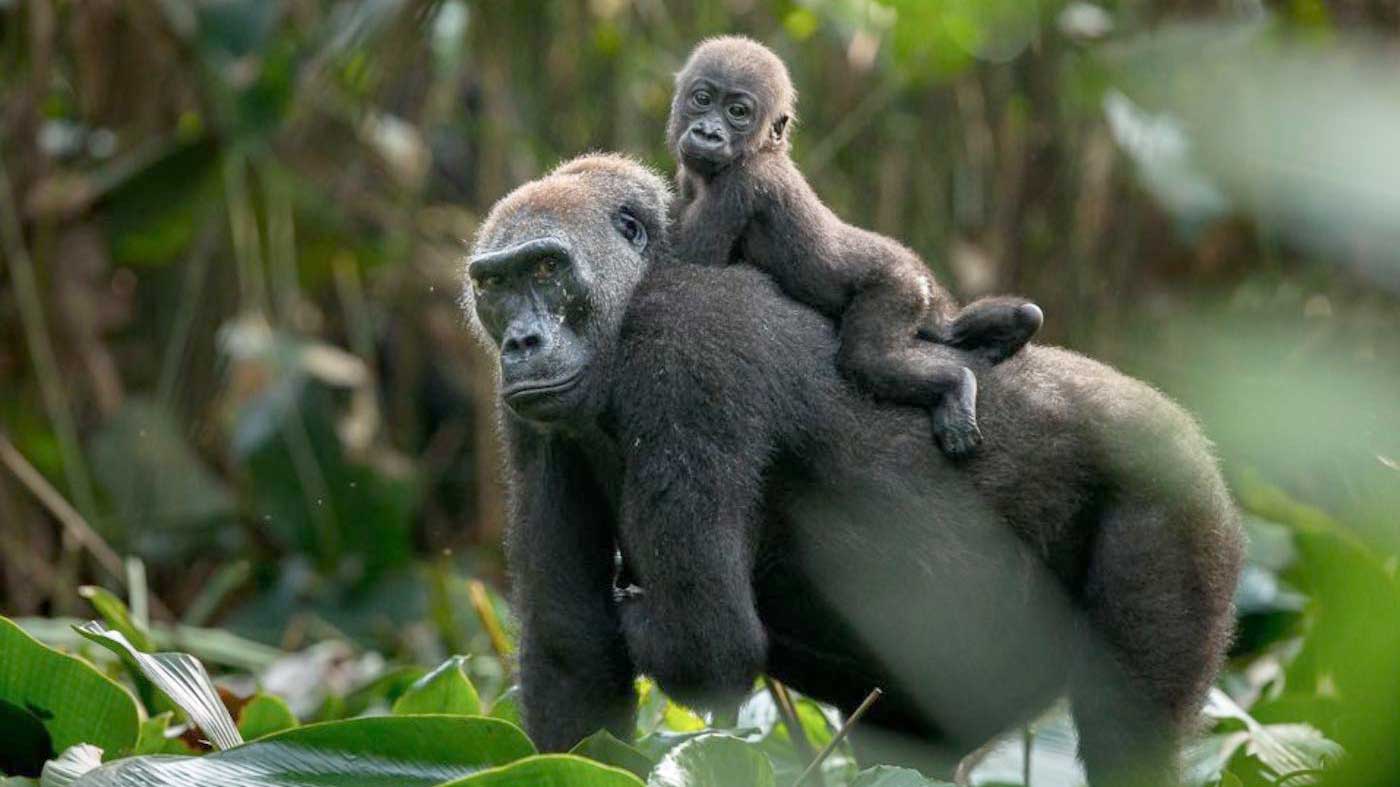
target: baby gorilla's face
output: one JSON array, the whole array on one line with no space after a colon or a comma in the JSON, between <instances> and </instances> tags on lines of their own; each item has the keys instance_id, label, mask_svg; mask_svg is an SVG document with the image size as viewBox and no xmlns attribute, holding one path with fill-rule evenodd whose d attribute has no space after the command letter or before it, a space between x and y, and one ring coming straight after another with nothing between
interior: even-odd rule
<instances>
[{"instance_id":1,"label":"baby gorilla's face","mask_svg":"<svg viewBox=\"0 0 1400 787\"><path fill-rule=\"evenodd\" d=\"M751 40L733 37L710 39L698 46L677 78L668 127L668 141L674 155L687 169L709 177L762 150L784 150L785 135L795 96L785 66L771 51Z\"/></svg>"},{"instance_id":2,"label":"baby gorilla's face","mask_svg":"<svg viewBox=\"0 0 1400 787\"><path fill-rule=\"evenodd\" d=\"M742 153L752 149L751 139L761 114L759 100L745 85L722 76L712 77L701 75L682 87L683 94L677 96L676 106L681 112L683 130L676 144L676 155L688 167L704 173L713 173L732 163Z\"/></svg>"}]
</instances>

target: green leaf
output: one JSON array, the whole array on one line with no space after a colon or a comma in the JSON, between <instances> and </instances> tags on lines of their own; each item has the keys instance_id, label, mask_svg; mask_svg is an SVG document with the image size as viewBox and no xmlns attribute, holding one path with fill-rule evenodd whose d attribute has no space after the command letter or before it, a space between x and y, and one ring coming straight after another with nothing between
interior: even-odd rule
<instances>
[{"instance_id":1,"label":"green leaf","mask_svg":"<svg viewBox=\"0 0 1400 787\"><path fill-rule=\"evenodd\" d=\"M141 724L139 738L133 754L137 755L160 754L192 754L191 750L180 737L167 737L166 732L173 717L173 713L168 711L149 718Z\"/></svg>"},{"instance_id":2,"label":"green leaf","mask_svg":"<svg viewBox=\"0 0 1400 787\"><path fill-rule=\"evenodd\" d=\"M518 726L523 726L519 705L519 686L512 686L496 698L491 707L489 716L507 721Z\"/></svg>"},{"instance_id":3,"label":"green leaf","mask_svg":"<svg viewBox=\"0 0 1400 787\"><path fill-rule=\"evenodd\" d=\"M86 599L111 628L122 633L139 651L148 652L155 650L155 644L145 629L138 625L132 617L125 603L115 595L103 588L96 586L87 585L79 587L79 595Z\"/></svg>"},{"instance_id":4,"label":"green leaf","mask_svg":"<svg viewBox=\"0 0 1400 787\"><path fill-rule=\"evenodd\" d=\"M150 652L157 649L150 633L133 619L126 604L117 596L101 587L88 585L79 587L79 595L86 599L109 626L127 638L135 648L143 652ZM175 705L163 696L151 681L138 670L132 670L131 674L139 697L148 713L155 714L176 709Z\"/></svg>"},{"instance_id":5,"label":"green leaf","mask_svg":"<svg viewBox=\"0 0 1400 787\"><path fill-rule=\"evenodd\" d=\"M60 653L39 643L8 618L0 617L0 699L31 714L41 722L47 731L54 750L61 751L78 743L91 743L109 753L121 754L130 750L138 740L139 712L136 700L128 691L81 659ZM8 747L11 741L0 735L0 747Z\"/></svg>"},{"instance_id":6,"label":"green leaf","mask_svg":"<svg viewBox=\"0 0 1400 787\"><path fill-rule=\"evenodd\" d=\"M596 763L573 755L536 755L504 767L482 772L453 782L443 787L567 787L642 787L642 782L627 771ZM738 787L741 783L735 783L730 787Z\"/></svg>"},{"instance_id":7,"label":"green leaf","mask_svg":"<svg viewBox=\"0 0 1400 787\"><path fill-rule=\"evenodd\" d=\"M85 775L74 787L185 787L189 785L256 784L265 787L303 787L308 784L351 785L358 787L426 787L522 759L536 753L521 731L505 722L479 717L428 716L392 716L363 718L304 726L271 735L245 745L199 757L143 756L116 761Z\"/></svg>"},{"instance_id":8,"label":"green leaf","mask_svg":"<svg viewBox=\"0 0 1400 787\"><path fill-rule=\"evenodd\" d=\"M133 665L194 722L216 748L227 749L239 745L243 740L201 662L188 654L171 652L150 654L139 651L119 632L108 628L95 620L75 629L92 641L112 651Z\"/></svg>"},{"instance_id":9,"label":"green leaf","mask_svg":"<svg viewBox=\"0 0 1400 787\"><path fill-rule=\"evenodd\" d=\"M645 779L657 762L637 749L618 739L606 730L600 730L586 738L574 747L571 753L602 763L621 768Z\"/></svg>"},{"instance_id":10,"label":"green leaf","mask_svg":"<svg viewBox=\"0 0 1400 787\"><path fill-rule=\"evenodd\" d=\"M255 740L280 731L298 726L298 720L285 701L278 697L258 692L241 708L237 727L245 740Z\"/></svg>"},{"instance_id":11,"label":"green leaf","mask_svg":"<svg viewBox=\"0 0 1400 787\"><path fill-rule=\"evenodd\" d=\"M927 778L913 769L881 765L861 771L850 784L850 787L953 787L950 783Z\"/></svg>"},{"instance_id":12,"label":"green leaf","mask_svg":"<svg viewBox=\"0 0 1400 787\"><path fill-rule=\"evenodd\" d=\"M0 700L0 730L4 730L4 741L0 748L0 774L11 774L33 776L40 774L45 762L55 756L49 734L42 721L32 713L11 703Z\"/></svg>"},{"instance_id":13,"label":"green leaf","mask_svg":"<svg viewBox=\"0 0 1400 787\"><path fill-rule=\"evenodd\" d=\"M651 787L734 787L739 784L748 787L775 787L775 778L772 766L756 746L730 736L721 734L706 734L685 742L671 750L653 770L647 783Z\"/></svg>"},{"instance_id":14,"label":"green leaf","mask_svg":"<svg viewBox=\"0 0 1400 787\"><path fill-rule=\"evenodd\" d=\"M1321 770L1325 765L1339 760L1343 753L1339 745L1323 736L1321 732L1307 724L1285 724L1263 725L1220 689L1212 688L1208 696L1206 714L1219 718L1230 718L1243 722L1248 737L1245 743L1246 752L1260 761L1279 777L1299 771Z\"/></svg>"},{"instance_id":15,"label":"green leaf","mask_svg":"<svg viewBox=\"0 0 1400 787\"><path fill-rule=\"evenodd\" d=\"M71 787L81 776L102 765L102 750L89 744L79 744L65 750L59 757L45 764L40 783L41 787Z\"/></svg>"},{"instance_id":16,"label":"green leaf","mask_svg":"<svg viewBox=\"0 0 1400 787\"><path fill-rule=\"evenodd\" d=\"M413 683L393 704L393 714L410 714L437 713L456 715L477 715L481 713L480 700L475 688L465 674L466 656L453 656L429 673Z\"/></svg>"}]
</instances>

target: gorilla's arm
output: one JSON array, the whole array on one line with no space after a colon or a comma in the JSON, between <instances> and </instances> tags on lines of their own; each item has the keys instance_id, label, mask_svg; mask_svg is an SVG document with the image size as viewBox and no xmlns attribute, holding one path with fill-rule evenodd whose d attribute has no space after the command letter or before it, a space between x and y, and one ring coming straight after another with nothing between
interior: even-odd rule
<instances>
[{"instance_id":1,"label":"gorilla's arm","mask_svg":"<svg viewBox=\"0 0 1400 787\"><path fill-rule=\"evenodd\" d=\"M690 199L683 198L673 230L675 234L675 259L694 264L721 266L730 263L736 246L754 215L755 205L752 186L746 173L736 169L718 175L708 184L698 184L693 177L689 178ZM695 189L705 189L705 198L700 198Z\"/></svg>"},{"instance_id":2,"label":"gorilla's arm","mask_svg":"<svg viewBox=\"0 0 1400 787\"><path fill-rule=\"evenodd\" d=\"M512 517L506 541L515 594L514 607L521 614L519 667L523 721L533 740L544 751L565 750L602 727L626 741L633 735L635 710L634 673L622 636L612 592L613 540L606 506L589 474L583 457L568 444L518 427L511 439L516 483L512 484Z\"/></svg>"},{"instance_id":3,"label":"gorilla's arm","mask_svg":"<svg viewBox=\"0 0 1400 787\"><path fill-rule=\"evenodd\" d=\"M639 441L631 438L624 478L621 535L626 561L643 592L622 602L621 615L627 644L639 672L653 676L666 691L684 703L698 707L722 709L742 698L765 665L766 638L756 610L752 578L761 472L768 455L755 437L720 422L704 423L705 404L679 405L669 413L693 413L699 416L657 431L634 420L628 433L647 435Z\"/></svg>"}]
</instances>

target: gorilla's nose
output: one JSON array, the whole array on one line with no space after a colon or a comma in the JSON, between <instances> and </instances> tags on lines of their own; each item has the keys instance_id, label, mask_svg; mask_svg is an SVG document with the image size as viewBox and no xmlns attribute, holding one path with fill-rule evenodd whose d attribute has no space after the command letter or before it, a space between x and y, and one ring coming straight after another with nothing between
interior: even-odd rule
<instances>
[{"instance_id":1,"label":"gorilla's nose","mask_svg":"<svg viewBox=\"0 0 1400 787\"><path fill-rule=\"evenodd\" d=\"M698 124L692 126L689 133L694 140L704 146L709 147L714 147L724 143L723 135L716 129Z\"/></svg>"},{"instance_id":2,"label":"gorilla's nose","mask_svg":"<svg viewBox=\"0 0 1400 787\"><path fill-rule=\"evenodd\" d=\"M502 343L501 358L503 363L508 364L520 363L530 359L534 355L543 348L545 342L541 332L533 329L509 330Z\"/></svg>"}]
</instances>

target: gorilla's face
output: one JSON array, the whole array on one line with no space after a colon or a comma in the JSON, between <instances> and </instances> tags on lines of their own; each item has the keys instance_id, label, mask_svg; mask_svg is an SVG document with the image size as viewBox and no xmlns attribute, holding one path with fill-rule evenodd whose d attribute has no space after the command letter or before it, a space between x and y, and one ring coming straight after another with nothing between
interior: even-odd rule
<instances>
[{"instance_id":1,"label":"gorilla's face","mask_svg":"<svg viewBox=\"0 0 1400 787\"><path fill-rule=\"evenodd\" d=\"M653 236L659 236L667 191L650 172L637 167L644 178L618 189L615 176L606 181L583 158L507 197L487 220L467 268L469 304L474 308L478 332L499 354L501 399L512 412L525 419L543 423L580 420L596 414L605 390L612 352L628 297L649 261ZM611 158L593 166L621 167Z\"/></svg>"}]
</instances>

